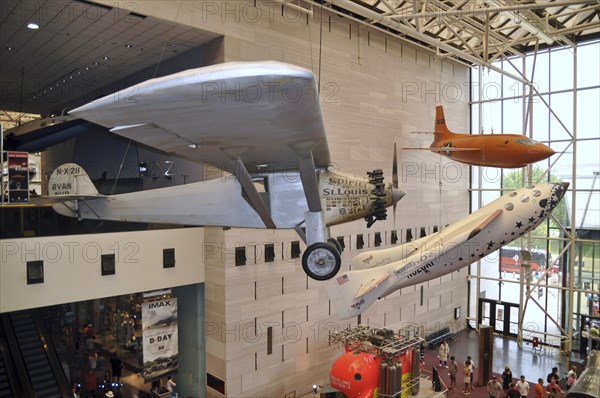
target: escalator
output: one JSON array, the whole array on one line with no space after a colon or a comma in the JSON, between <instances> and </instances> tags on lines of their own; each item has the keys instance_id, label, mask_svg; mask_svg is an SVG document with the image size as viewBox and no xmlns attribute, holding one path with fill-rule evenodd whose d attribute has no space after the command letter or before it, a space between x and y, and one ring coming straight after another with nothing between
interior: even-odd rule
<instances>
[{"instance_id":1,"label":"escalator","mask_svg":"<svg viewBox=\"0 0 600 398\"><path fill-rule=\"evenodd\" d=\"M16 396L13 390L5 363L4 357L5 349L5 345L3 341L2 331L0 326L0 398L12 398Z\"/></svg>"},{"instance_id":2,"label":"escalator","mask_svg":"<svg viewBox=\"0 0 600 398\"><path fill-rule=\"evenodd\" d=\"M14 398L22 396L18 379L16 375L14 367L12 364L12 358L8 348L9 346L1 322L0 324L0 398Z\"/></svg>"},{"instance_id":3,"label":"escalator","mask_svg":"<svg viewBox=\"0 0 600 398\"><path fill-rule=\"evenodd\" d=\"M19 382L22 389L21 395L25 397L46 398L68 397L70 393L68 383L52 342L46 331L38 311L34 310L27 310L0 315L14 368L19 376Z\"/></svg>"}]
</instances>

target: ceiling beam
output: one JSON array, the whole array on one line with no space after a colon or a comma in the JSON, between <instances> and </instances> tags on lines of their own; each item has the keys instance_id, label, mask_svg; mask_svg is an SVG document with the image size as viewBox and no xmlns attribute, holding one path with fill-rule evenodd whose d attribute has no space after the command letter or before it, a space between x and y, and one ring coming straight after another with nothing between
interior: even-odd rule
<instances>
[{"instance_id":1,"label":"ceiling beam","mask_svg":"<svg viewBox=\"0 0 600 398\"><path fill-rule=\"evenodd\" d=\"M555 39L544 32L538 27L533 24L533 21L529 21L528 19L523 16L518 14L513 10L507 8L518 7L520 6L504 6L497 0L483 0L488 4L493 7L494 7L495 11L499 11L506 17L518 24L524 29L531 33L548 44L554 44Z\"/></svg>"},{"instance_id":2,"label":"ceiling beam","mask_svg":"<svg viewBox=\"0 0 600 398\"><path fill-rule=\"evenodd\" d=\"M505 75L513 79L521 82L525 84L532 84L528 80L524 78L505 71L497 66L487 63L474 55L458 49L452 46L426 34L418 31L393 19L392 17L381 15L380 13L364 7L350 0L325 0L329 3L366 18L405 34L430 45L438 48L454 55L473 64L480 65Z\"/></svg>"},{"instance_id":3,"label":"ceiling beam","mask_svg":"<svg viewBox=\"0 0 600 398\"><path fill-rule=\"evenodd\" d=\"M483 7L471 6L471 7L460 9L454 9L425 12L396 16L395 19L402 20L407 20L425 18L434 18L448 16L469 15L484 14L487 12L491 11L489 7ZM559 6L569 6L585 4L597 4L596 0L572 0L570 1L559 1L552 3L533 3L495 7L493 11L497 12L531 10Z\"/></svg>"}]
</instances>

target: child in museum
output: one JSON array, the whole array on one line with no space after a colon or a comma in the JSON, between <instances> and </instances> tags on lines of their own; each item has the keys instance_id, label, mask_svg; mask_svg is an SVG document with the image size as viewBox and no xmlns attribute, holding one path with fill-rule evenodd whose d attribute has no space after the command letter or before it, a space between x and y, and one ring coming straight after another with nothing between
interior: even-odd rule
<instances>
[{"instance_id":1,"label":"child in museum","mask_svg":"<svg viewBox=\"0 0 600 398\"><path fill-rule=\"evenodd\" d=\"M450 389L454 390L456 386L457 374L458 370L458 366L453 355L450 357L449 366L450 387Z\"/></svg>"}]
</instances>

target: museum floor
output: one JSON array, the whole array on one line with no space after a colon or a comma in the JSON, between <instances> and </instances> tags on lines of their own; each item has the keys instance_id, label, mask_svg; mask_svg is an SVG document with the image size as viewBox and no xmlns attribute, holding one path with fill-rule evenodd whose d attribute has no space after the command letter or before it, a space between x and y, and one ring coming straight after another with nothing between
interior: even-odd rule
<instances>
[{"instance_id":1,"label":"museum floor","mask_svg":"<svg viewBox=\"0 0 600 398\"><path fill-rule=\"evenodd\" d=\"M524 374L531 387L529 396L533 397L533 386L539 378L543 378L546 386L546 377L553 367L558 367L561 378L565 375L569 367L566 355L560 354L558 349L554 348L541 349L541 354L534 354L530 343L525 344L522 349L518 345L516 339L499 336L495 336L493 355L493 373L499 376L504 369L505 365L510 365L516 383L520 375ZM474 391L471 392L470 398L489 398L484 386L479 386L477 382L479 335L475 330L464 330L449 342L451 355L455 356L459 363L463 363L467 356L471 356L475 362ZM427 350L425 356L425 366L424 374L430 376L432 367L444 370L438 366L437 347L435 349ZM457 383L457 389L449 391L448 397L454 397L463 396L461 383ZM449 385L449 379L448 372L439 371L444 384ZM573 359L579 359L579 354L573 354Z\"/></svg>"},{"instance_id":2,"label":"museum floor","mask_svg":"<svg viewBox=\"0 0 600 398\"><path fill-rule=\"evenodd\" d=\"M496 336L494 340L493 367L493 372L499 375L507 364L511 367L513 374L517 379L522 373L532 386L540 376L545 380L552 367L559 366L559 374L563 376L568 368L567 358L556 349L548 348L540 354L533 354L531 344L527 344L521 350L515 339ZM455 356L460 365L469 354L474 360L476 367L475 381L477 380L479 335L475 330L465 330L458 334L449 342L451 355ZM122 388L111 388L117 397L145 397L150 388L150 384L144 384L142 379L138 374L130 372L125 369L122 380L123 384ZM87 353L75 350L74 345L68 344L63 354L68 362L72 373L80 377L87 373ZM438 366L437 347L425 351L425 364L423 376L430 378L432 366L438 369L443 383L448 387L449 383L448 373ZM480 387L476 381L469 398L488 398L484 385ZM462 396L462 385L458 382L457 389L448 391L448 397L455 397ZM427 383L421 386L423 398L431 391L431 385ZM434 393L430 396L439 396L440 393ZM533 390L530 390L530 396L533 397ZM90 395L84 392L82 396Z\"/></svg>"}]
</instances>

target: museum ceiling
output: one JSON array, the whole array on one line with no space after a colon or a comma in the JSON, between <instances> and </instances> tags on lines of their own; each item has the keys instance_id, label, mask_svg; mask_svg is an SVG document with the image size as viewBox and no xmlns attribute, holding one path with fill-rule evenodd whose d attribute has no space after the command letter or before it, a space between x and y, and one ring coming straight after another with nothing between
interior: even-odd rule
<instances>
[{"instance_id":1,"label":"museum ceiling","mask_svg":"<svg viewBox=\"0 0 600 398\"><path fill-rule=\"evenodd\" d=\"M576 43L600 37L600 2L596 0L536 0L446 0L324 0L324 4L342 14L349 13L355 18L371 25L402 36L434 51L441 57L447 56L459 59L469 64L487 64L504 57L519 55L539 49L556 46L572 46Z\"/></svg>"},{"instance_id":2,"label":"museum ceiling","mask_svg":"<svg viewBox=\"0 0 600 398\"><path fill-rule=\"evenodd\" d=\"M14 0L2 2L0 17L0 83L2 87L0 109L21 112L44 113L60 110L66 104L56 98L76 97L84 90L115 84L143 70L152 70L169 59L201 46L219 36L213 33L136 13L87 1ZM469 65L475 64L488 66L496 60L552 46L572 46L576 43L600 37L600 0L447 0L279 0L288 7L300 8L309 15L314 15L321 6L333 12L431 50L439 57L452 58ZM47 22L42 29L27 29L31 15L37 15Z\"/></svg>"},{"instance_id":3,"label":"museum ceiling","mask_svg":"<svg viewBox=\"0 0 600 398\"><path fill-rule=\"evenodd\" d=\"M2 87L0 102L0 109L13 111L45 114L62 110L68 100L124 80L131 80L131 76L149 68L151 77L157 67L172 58L203 45L219 36L218 35L198 29L120 9L81 1L9 0L2 2L0 17L0 83ZM35 19L42 25L39 29L31 29L26 26Z\"/></svg>"}]
</instances>

